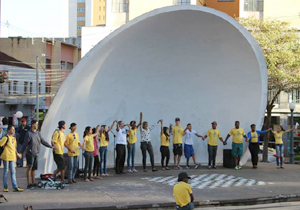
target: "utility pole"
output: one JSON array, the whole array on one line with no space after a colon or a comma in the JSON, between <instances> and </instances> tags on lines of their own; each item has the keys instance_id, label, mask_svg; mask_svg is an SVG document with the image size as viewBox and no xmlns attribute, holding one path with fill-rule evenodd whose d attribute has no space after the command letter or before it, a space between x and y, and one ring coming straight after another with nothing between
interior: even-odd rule
<instances>
[{"instance_id":1,"label":"utility pole","mask_svg":"<svg viewBox=\"0 0 300 210\"><path fill-rule=\"evenodd\" d=\"M39 60L39 56L36 56L36 119L39 124L39 72L38 68Z\"/></svg>"}]
</instances>

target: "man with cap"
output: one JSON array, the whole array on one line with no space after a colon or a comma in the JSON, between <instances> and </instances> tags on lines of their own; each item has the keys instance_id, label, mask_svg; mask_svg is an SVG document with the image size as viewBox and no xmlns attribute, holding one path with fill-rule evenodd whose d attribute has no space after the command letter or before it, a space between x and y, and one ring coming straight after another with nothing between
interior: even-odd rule
<instances>
[{"instance_id":1,"label":"man with cap","mask_svg":"<svg viewBox=\"0 0 300 210\"><path fill-rule=\"evenodd\" d=\"M21 121L21 125L18 127L17 132L17 151L21 154L22 154L22 157L17 159L17 166L19 167L23 167L23 154L19 152L21 151L23 145L26 133L30 130L30 128L27 124L27 122L26 118L22 118Z\"/></svg>"},{"instance_id":2,"label":"man with cap","mask_svg":"<svg viewBox=\"0 0 300 210\"><path fill-rule=\"evenodd\" d=\"M191 187L188 183L189 179L191 179L186 172L180 172L178 176L178 183L174 186L173 190L173 194L175 199L176 205L176 209L181 210L189 210L194 209L193 200L194 202L194 196L193 196Z\"/></svg>"},{"instance_id":3,"label":"man with cap","mask_svg":"<svg viewBox=\"0 0 300 210\"><path fill-rule=\"evenodd\" d=\"M63 151L65 144L65 137L64 130L66 129L66 125L65 121L59 121L58 125L58 129L55 130L52 136L52 138L51 142L54 148L53 152L54 160L57 166L57 168L54 172L53 175L54 180L59 172L61 176L61 181L63 184L64 180L64 170L65 166L64 162ZM69 151L71 151L71 153L75 153L75 151L71 148L68 146L66 146Z\"/></svg>"},{"instance_id":4,"label":"man with cap","mask_svg":"<svg viewBox=\"0 0 300 210\"><path fill-rule=\"evenodd\" d=\"M184 130L182 126L180 124L180 118L177 117L175 120L175 125L172 129L172 124L170 127L171 133L173 136L173 146L174 162L175 170L177 170L181 169L180 164L180 162L182 154L182 137L184 134Z\"/></svg>"},{"instance_id":5,"label":"man with cap","mask_svg":"<svg viewBox=\"0 0 300 210\"><path fill-rule=\"evenodd\" d=\"M248 138L245 133L243 128L240 128L240 123L239 121L235 121L235 128L231 129L225 140L225 144L226 144L229 137L232 136L232 155L233 155L236 167L235 168L236 170L240 170L242 168L240 165L240 159L243 154L243 136L248 142Z\"/></svg>"},{"instance_id":6,"label":"man with cap","mask_svg":"<svg viewBox=\"0 0 300 210\"><path fill-rule=\"evenodd\" d=\"M225 146L225 143L221 135L221 133L219 129L217 129L217 123L218 122L214 121L210 124L212 124L212 128L208 130L206 134L203 138L203 142L208 136L209 138L209 139L207 143L208 145L208 160L209 158L208 164L208 168L211 169L211 164L212 162L212 166L215 170L217 168L216 163L216 159L218 144L218 140L220 140Z\"/></svg>"},{"instance_id":7,"label":"man with cap","mask_svg":"<svg viewBox=\"0 0 300 210\"><path fill-rule=\"evenodd\" d=\"M38 168L38 155L40 151L40 148L41 144L49 148L53 148L52 147L49 143L47 143L38 130L38 123L36 120L32 120L31 125L31 129L25 134L24 141L22 148L20 149L21 153L26 153L27 167L27 189L32 189L36 186L35 179L35 172Z\"/></svg>"}]
</instances>

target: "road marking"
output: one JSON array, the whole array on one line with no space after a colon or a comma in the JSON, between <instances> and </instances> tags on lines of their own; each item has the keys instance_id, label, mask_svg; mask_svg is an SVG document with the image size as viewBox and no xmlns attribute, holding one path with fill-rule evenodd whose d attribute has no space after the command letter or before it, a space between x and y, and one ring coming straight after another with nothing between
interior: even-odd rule
<instances>
[{"instance_id":1,"label":"road marking","mask_svg":"<svg viewBox=\"0 0 300 210\"><path fill-rule=\"evenodd\" d=\"M253 179L249 179L242 177L237 177L232 175L222 174L204 174L196 175L194 174L189 176L193 179L191 179L190 184L192 188L201 189L214 189L220 187L224 188L231 187L253 186L256 185L262 186L268 184L275 184L273 183L267 183L262 181L258 181ZM174 176L170 176L164 177L160 176L158 177L145 177L141 178L142 180L164 184L166 184L170 186L174 186L178 181L178 178Z\"/></svg>"}]
</instances>

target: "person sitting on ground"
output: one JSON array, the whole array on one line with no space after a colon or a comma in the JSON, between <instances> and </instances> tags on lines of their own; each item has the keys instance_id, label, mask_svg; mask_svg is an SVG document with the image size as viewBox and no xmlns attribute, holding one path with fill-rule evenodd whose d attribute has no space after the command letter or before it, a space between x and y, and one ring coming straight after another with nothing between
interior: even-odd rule
<instances>
[{"instance_id":1,"label":"person sitting on ground","mask_svg":"<svg viewBox=\"0 0 300 210\"><path fill-rule=\"evenodd\" d=\"M194 196L193 196L191 187L188 183L189 179L191 179L186 172L180 172L178 176L178 183L174 186L173 190L173 194L175 199L176 205L176 209L179 210L189 210L194 209L193 200L194 202Z\"/></svg>"}]
</instances>

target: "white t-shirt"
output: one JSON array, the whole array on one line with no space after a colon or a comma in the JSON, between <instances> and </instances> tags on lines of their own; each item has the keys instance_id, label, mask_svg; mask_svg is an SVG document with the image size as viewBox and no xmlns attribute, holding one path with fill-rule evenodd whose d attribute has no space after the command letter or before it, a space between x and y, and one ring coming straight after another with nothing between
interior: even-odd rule
<instances>
[{"instance_id":1,"label":"white t-shirt","mask_svg":"<svg viewBox=\"0 0 300 210\"><path fill-rule=\"evenodd\" d=\"M127 144L127 138L126 140L127 132L128 130L124 128L123 129L119 129L119 131L117 131L116 140L116 144L128 145Z\"/></svg>"},{"instance_id":2,"label":"white t-shirt","mask_svg":"<svg viewBox=\"0 0 300 210\"><path fill-rule=\"evenodd\" d=\"M185 144L189 145L193 145L193 135L197 133L195 130L191 130L190 132L187 128L185 136Z\"/></svg>"}]
</instances>

